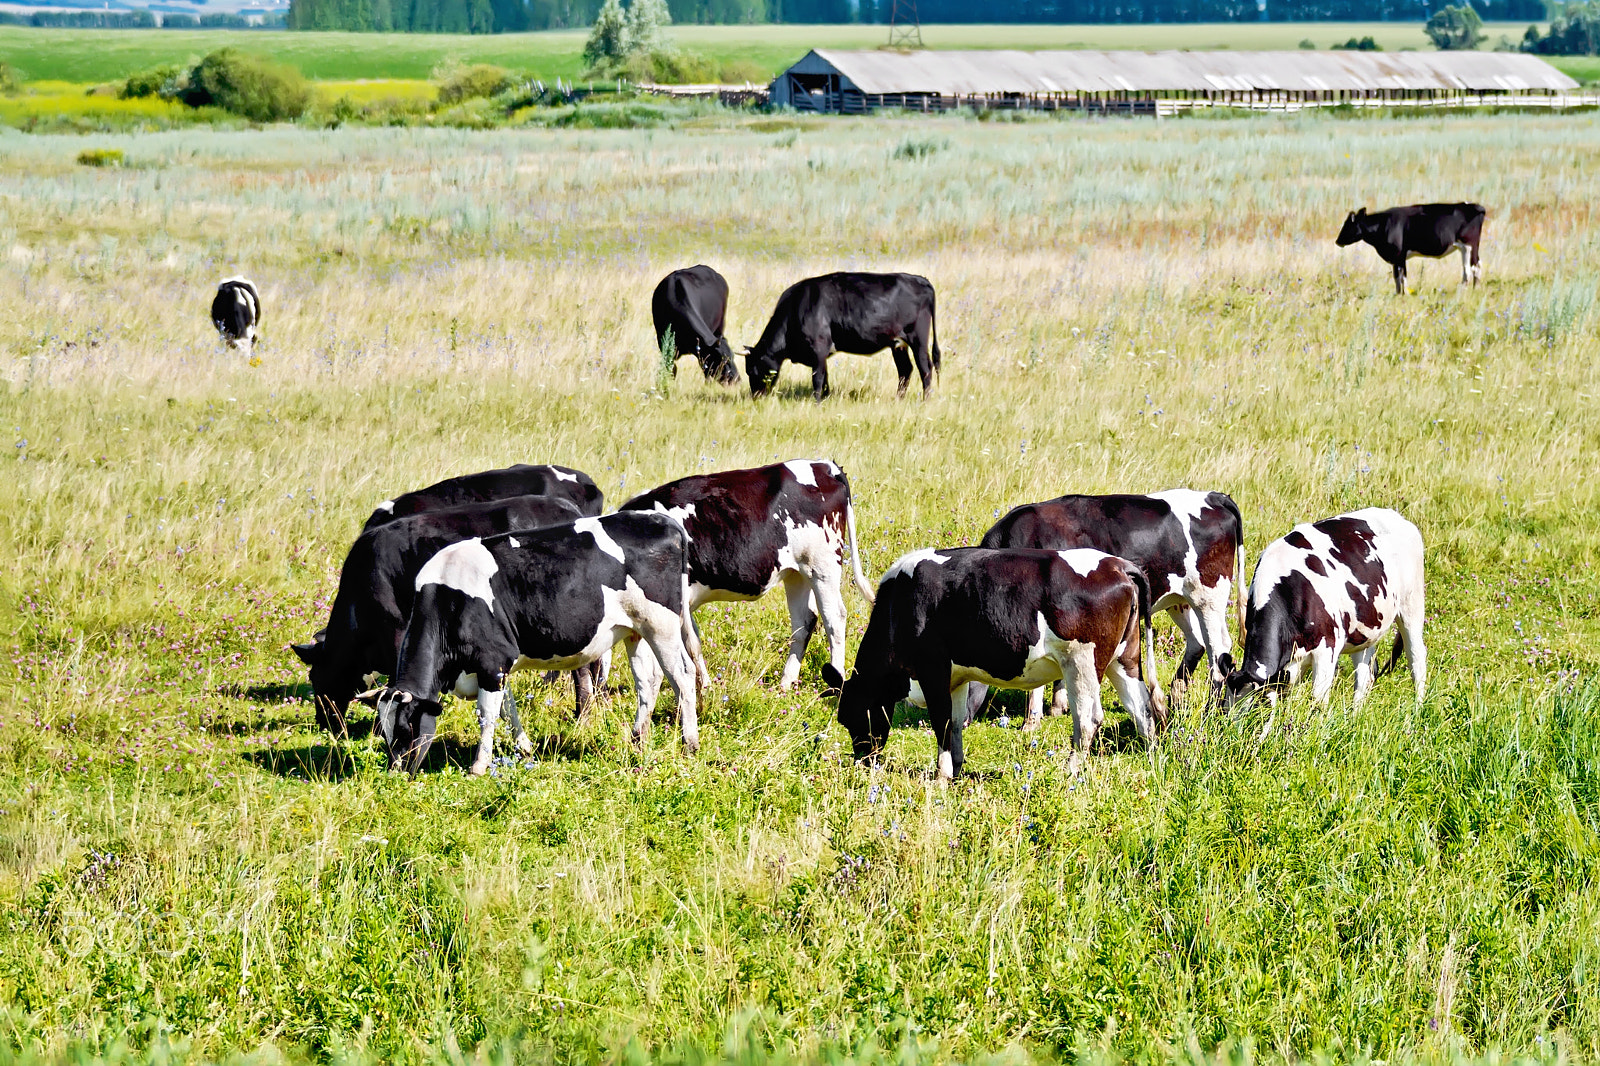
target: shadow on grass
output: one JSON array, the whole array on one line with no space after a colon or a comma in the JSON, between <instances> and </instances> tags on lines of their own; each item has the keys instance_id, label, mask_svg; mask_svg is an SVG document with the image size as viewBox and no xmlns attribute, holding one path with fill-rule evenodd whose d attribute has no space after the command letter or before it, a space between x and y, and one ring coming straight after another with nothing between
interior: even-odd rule
<instances>
[{"instance_id":1,"label":"shadow on grass","mask_svg":"<svg viewBox=\"0 0 1600 1066\"><path fill-rule=\"evenodd\" d=\"M360 765L355 753L342 744L313 743L295 748L276 748L246 752L241 755L242 760L279 777L333 783L345 780L359 772Z\"/></svg>"},{"instance_id":2,"label":"shadow on grass","mask_svg":"<svg viewBox=\"0 0 1600 1066\"><path fill-rule=\"evenodd\" d=\"M309 682L254 685L232 684L219 686L216 690L218 694L226 697L259 703L278 704L293 702L304 702L309 703L312 697L312 690Z\"/></svg>"}]
</instances>

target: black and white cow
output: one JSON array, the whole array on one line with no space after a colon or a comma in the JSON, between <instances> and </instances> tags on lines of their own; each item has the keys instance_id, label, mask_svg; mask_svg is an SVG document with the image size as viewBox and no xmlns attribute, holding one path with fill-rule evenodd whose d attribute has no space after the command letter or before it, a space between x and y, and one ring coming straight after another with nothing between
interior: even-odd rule
<instances>
[{"instance_id":1,"label":"black and white cow","mask_svg":"<svg viewBox=\"0 0 1600 1066\"><path fill-rule=\"evenodd\" d=\"M1242 632L1244 618L1242 517L1234 500L1225 493L1175 489L1151 494L1071 495L1013 508L986 533L979 544L983 547L1049 549L1092 548L1129 560L1141 569L1155 598L1151 611L1166 610L1185 637L1185 653L1173 680L1173 701L1181 699L1188 681L1203 656L1208 661L1213 686L1224 678L1217 660L1232 648L1226 613L1235 583L1240 589L1237 611ZM1063 713L1062 693L1058 686L1051 713ZM1029 727L1038 724L1031 711L1043 701L1031 701ZM974 701L982 700L983 690L974 690Z\"/></svg>"},{"instance_id":2,"label":"black and white cow","mask_svg":"<svg viewBox=\"0 0 1600 1066\"><path fill-rule=\"evenodd\" d=\"M636 743L646 739L663 672L677 694L683 741L688 751L698 750L697 706L701 651L686 608L688 583L687 537L681 524L665 515L625 512L598 518L586 517L572 524L471 539L450 545L431 558L417 575L415 600L402 643L395 680L377 696L378 730L387 745L391 768L419 769L433 738L444 692L477 699L481 735L472 774L485 773L491 760L494 731L503 703L520 751L528 755L533 749L503 685L508 674L518 668L573 670L598 660L620 640L627 646L639 705L633 732Z\"/></svg>"},{"instance_id":3,"label":"black and white cow","mask_svg":"<svg viewBox=\"0 0 1600 1066\"><path fill-rule=\"evenodd\" d=\"M226 278L219 285L211 307L211 318L222 339L229 348L252 349L258 337L258 329L261 319L261 306L259 293L253 282L241 276Z\"/></svg>"},{"instance_id":4,"label":"black and white cow","mask_svg":"<svg viewBox=\"0 0 1600 1066\"><path fill-rule=\"evenodd\" d=\"M702 264L672 272L657 285L652 298L652 311L658 351L665 348L667 331L671 330L675 349L679 355L694 355L707 378L729 386L738 385L739 377L732 350L724 336L729 289L726 281L715 269Z\"/></svg>"},{"instance_id":5,"label":"black and white cow","mask_svg":"<svg viewBox=\"0 0 1600 1066\"><path fill-rule=\"evenodd\" d=\"M292 645L292 650L308 666L318 724L338 734L346 731L345 710L357 694L373 685L378 675L394 677L401 640L413 603L415 578L426 562L446 546L472 537L574 522L585 515L569 500L544 496L520 496L514 498L440 509L404 516L361 533L346 555L327 625L311 642ZM574 675L581 711L590 679L586 671Z\"/></svg>"},{"instance_id":6,"label":"black and white cow","mask_svg":"<svg viewBox=\"0 0 1600 1066\"><path fill-rule=\"evenodd\" d=\"M746 369L753 396L759 397L773 388L784 360L811 367L815 400L820 401L829 394L827 360L832 351L869 355L890 347L899 377L898 395L905 395L914 363L926 397L931 392L941 360L935 325L935 291L928 279L919 275L840 272L801 280L783 293L757 344L746 351Z\"/></svg>"},{"instance_id":7,"label":"black and white cow","mask_svg":"<svg viewBox=\"0 0 1600 1066\"><path fill-rule=\"evenodd\" d=\"M567 499L585 516L598 516L603 508L603 495L593 479L581 471L563 466L539 464L518 464L513 466L454 477L380 502L364 524L363 532L399 518L442 508L533 495Z\"/></svg>"},{"instance_id":8,"label":"black and white cow","mask_svg":"<svg viewBox=\"0 0 1600 1066\"><path fill-rule=\"evenodd\" d=\"M681 521L689 535L690 611L716 600L754 601L782 583L791 620L790 652L779 684L786 689L796 682L806 648L820 618L831 656L822 673L830 688L842 683L845 660L844 549L848 545L857 589L871 602L872 590L861 569L849 482L843 470L828 460L792 460L781 464L686 477L659 487L623 503L622 511L659 511Z\"/></svg>"},{"instance_id":9,"label":"black and white cow","mask_svg":"<svg viewBox=\"0 0 1600 1066\"><path fill-rule=\"evenodd\" d=\"M1314 700L1325 705L1333 687L1340 655L1352 656L1355 677L1354 704L1359 709L1372 687L1378 640L1398 621L1400 630L1386 671L1396 665L1402 647L1407 654L1418 701L1425 695L1426 651L1424 640L1424 547L1418 528L1391 509L1372 508L1300 525L1262 551L1251 584L1241 667L1234 669L1231 656L1224 656L1228 705L1263 687L1284 688L1302 679L1309 664Z\"/></svg>"},{"instance_id":10,"label":"black and white cow","mask_svg":"<svg viewBox=\"0 0 1600 1066\"><path fill-rule=\"evenodd\" d=\"M1397 294L1404 295L1408 260L1418 256L1440 258L1455 250L1461 254L1463 285L1470 279L1475 285L1481 277L1479 246L1486 210L1474 202L1450 204L1422 204L1396 207L1369 214L1362 208L1348 214L1335 243L1342 248L1363 241L1373 246L1384 261L1392 267Z\"/></svg>"},{"instance_id":11,"label":"black and white cow","mask_svg":"<svg viewBox=\"0 0 1600 1066\"><path fill-rule=\"evenodd\" d=\"M1141 735L1150 741L1165 724L1166 708L1159 690L1146 683L1141 654L1149 655L1150 592L1137 566L1093 549L1050 550L922 549L899 558L882 577L869 622L839 701L838 718L851 735L856 758L874 758L885 745L895 702L909 698L926 706L939 746L938 776L949 779L961 772L968 683L1031 690L1060 678L1065 681L1073 716L1074 773L1104 719L1099 689L1107 673Z\"/></svg>"}]
</instances>

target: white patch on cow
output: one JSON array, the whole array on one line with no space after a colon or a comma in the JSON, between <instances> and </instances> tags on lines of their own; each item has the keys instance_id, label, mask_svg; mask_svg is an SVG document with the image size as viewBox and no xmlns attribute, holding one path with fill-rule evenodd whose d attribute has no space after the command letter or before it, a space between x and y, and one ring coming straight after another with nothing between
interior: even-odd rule
<instances>
[{"instance_id":1,"label":"white patch on cow","mask_svg":"<svg viewBox=\"0 0 1600 1066\"><path fill-rule=\"evenodd\" d=\"M1057 551L1058 556L1079 576L1087 577L1098 569L1104 560L1112 557L1096 549L1079 548Z\"/></svg>"},{"instance_id":2,"label":"white patch on cow","mask_svg":"<svg viewBox=\"0 0 1600 1066\"><path fill-rule=\"evenodd\" d=\"M452 691L459 697L465 699L475 699L479 693L479 685L476 673L461 672L455 682Z\"/></svg>"},{"instance_id":3,"label":"white patch on cow","mask_svg":"<svg viewBox=\"0 0 1600 1066\"><path fill-rule=\"evenodd\" d=\"M602 585L602 616L585 645L575 654L545 659L519 658L512 670L572 670L595 661L611 649L616 643L635 631L636 620L652 613L673 614L661 605L652 602L632 577L628 576L621 590Z\"/></svg>"},{"instance_id":4,"label":"white patch on cow","mask_svg":"<svg viewBox=\"0 0 1600 1066\"><path fill-rule=\"evenodd\" d=\"M692 542L693 537L688 533L686 519L692 517L697 513L694 503L685 504L681 506L668 508L658 501L653 504L653 513L659 513L671 517L684 527L686 538Z\"/></svg>"},{"instance_id":5,"label":"white patch on cow","mask_svg":"<svg viewBox=\"0 0 1600 1066\"><path fill-rule=\"evenodd\" d=\"M577 483L579 479L576 474L571 474L556 468L552 468L552 472L556 480Z\"/></svg>"},{"instance_id":6,"label":"white patch on cow","mask_svg":"<svg viewBox=\"0 0 1600 1066\"><path fill-rule=\"evenodd\" d=\"M415 590L420 591L427 585L438 584L455 589L465 594L483 600L492 610L495 599L490 580L498 571L498 566L493 556L483 544L480 537L446 546L426 562L415 579Z\"/></svg>"},{"instance_id":7,"label":"white patch on cow","mask_svg":"<svg viewBox=\"0 0 1600 1066\"><path fill-rule=\"evenodd\" d=\"M909 683L909 689L905 701L915 707L926 709L927 704L924 692L920 684L916 679L912 678Z\"/></svg>"},{"instance_id":8,"label":"white patch on cow","mask_svg":"<svg viewBox=\"0 0 1600 1066\"><path fill-rule=\"evenodd\" d=\"M813 466L820 461L808 460L790 460L783 464L800 485L811 487L817 487L817 482Z\"/></svg>"},{"instance_id":9,"label":"white patch on cow","mask_svg":"<svg viewBox=\"0 0 1600 1066\"><path fill-rule=\"evenodd\" d=\"M395 504L393 500L384 500L377 504L375 509L390 514L394 513Z\"/></svg>"},{"instance_id":10,"label":"white patch on cow","mask_svg":"<svg viewBox=\"0 0 1600 1066\"><path fill-rule=\"evenodd\" d=\"M600 519L593 517L585 517L572 524L575 531L581 533L589 533L594 539L598 548L620 562L626 562L623 550L604 528Z\"/></svg>"},{"instance_id":11,"label":"white patch on cow","mask_svg":"<svg viewBox=\"0 0 1600 1066\"><path fill-rule=\"evenodd\" d=\"M507 537L507 543L514 548L521 548L521 543L514 537Z\"/></svg>"},{"instance_id":12,"label":"white patch on cow","mask_svg":"<svg viewBox=\"0 0 1600 1066\"><path fill-rule=\"evenodd\" d=\"M924 561L930 561L941 565L949 562L949 557L940 555L937 549L925 548L906 553L896 560L884 573L879 582L880 587L886 582L903 574L909 574Z\"/></svg>"}]
</instances>

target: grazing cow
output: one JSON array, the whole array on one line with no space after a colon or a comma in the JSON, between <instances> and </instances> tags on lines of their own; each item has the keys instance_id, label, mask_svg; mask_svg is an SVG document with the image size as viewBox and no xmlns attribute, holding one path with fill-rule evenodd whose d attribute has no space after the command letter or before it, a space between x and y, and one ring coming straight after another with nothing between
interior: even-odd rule
<instances>
[{"instance_id":1,"label":"grazing cow","mask_svg":"<svg viewBox=\"0 0 1600 1066\"><path fill-rule=\"evenodd\" d=\"M677 695L684 744L690 752L698 750L697 707L700 648L687 612L687 537L681 524L666 515L625 512L599 518L585 517L570 525L470 539L447 546L426 563L416 577L416 597L402 643L395 680L377 696L378 730L386 743L391 767L418 771L432 741L444 691L477 699L481 736L472 774L481 774L489 767L495 727L503 702L520 751L531 754L532 746L503 687L507 674L518 668L572 670L596 661L622 639L628 650L639 705L633 732L636 743L645 740L664 671Z\"/></svg>"},{"instance_id":2,"label":"grazing cow","mask_svg":"<svg viewBox=\"0 0 1600 1066\"><path fill-rule=\"evenodd\" d=\"M1397 207L1369 214L1362 208L1348 214L1335 243L1341 247L1363 241L1373 246L1383 260L1391 265L1397 293L1404 296L1408 259L1420 256L1440 258L1455 250L1461 254L1463 285L1470 279L1475 285L1481 277L1479 246L1486 210L1474 202L1451 204L1423 204Z\"/></svg>"},{"instance_id":3,"label":"grazing cow","mask_svg":"<svg viewBox=\"0 0 1600 1066\"><path fill-rule=\"evenodd\" d=\"M1137 566L1093 549L1054 551L959 548L915 551L898 559L882 577L869 623L839 701L837 718L850 732L856 758L874 758L886 743L894 704L919 689L939 745L938 776L953 779L963 764L962 732L966 718L966 687L971 682L1030 690L1059 678L1065 680L1073 713L1074 772L1088 750L1104 716L1099 689L1107 673L1142 736L1150 741L1165 724L1166 710L1160 691L1143 680L1151 674L1141 668L1141 649L1148 656L1150 591Z\"/></svg>"},{"instance_id":4,"label":"grazing cow","mask_svg":"<svg viewBox=\"0 0 1600 1066\"><path fill-rule=\"evenodd\" d=\"M831 655L822 676L833 689L842 683L845 664L844 548L848 542L856 586L871 603L872 591L861 569L849 483L843 470L828 460L793 460L769 466L685 477L624 502L622 509L665 513L681 521L689 536L690 612L713 600L754 600L783 583L791 622L790 652L779 684L786 689L797 681L803 656L820 617Z\"/></svg>"},{"instance_id":5,"label":"grazing cow","mask_svg":"<svg viewBox=\"0 0 1600 1066\"><path fill-rule=\"evenodd\" d=\"M436 509L529 495L563 498L574 504L584 516L598 516L603 508L603 497L593 479L583 472L563 466L518 464L510 467L454 477L379 503L364 525L363 532L399 518Z\"/></svg>"},{"instance_id":6,"label":"grazing cow","mask_svg":"<svg viewBox=\"0 0 1600 1066\"><path fill-rule=\"evenodd\" d=\"M394 676L401 640L413 603L415 577L427 561L450 543L502 532L573 522L585 516L571 501L547 496L519 496L512 499L468 504L405 516L363 532L351 547L344 562L327 626L310 642L292 645L292 650L309 668L318 725L340 734L346 732L345 711L358 692L371 686L377 675ZM581 711L590 679L586 671L574 676Z\"/></svg>"},{"instance_id":7,"label":"grazing cow","mask_svg":"<svg viewBox=\"0 0 1600 1066\"><path fill-rule=\"evenodd\" d=\"M259 293L253 282L241 275L223 280L219 285L211 307L211 318L223 341L232 349L252 349L258 337L258 328L261 318L261 307Z\"/></svg>"},{"instance_id":8,"label":"grazing cow","mask_svg":"<svg viewBox=\"0 0 1600 1066\"><path fill-rule=\"evenodd\" d=\"M1423 639L1424 605L1424 547L1418 528L1391 509L1371 508L1299 526L1263 550L1251 582L1241 668L1234 669L1231 655L1224 656L1226 698L1229 705L1263 687L1284 688L1300 680L1310 662L1314 699L1325 705L1333 686L1340 654L1352 656L1355 676L1354 706L1360 708L1374 681L1373 665L1379 640L1398 620L1400 628L1386 671L1396 666L1402 647L1407 654L1418 702L1424 697L1427 655Z\"/></svg>"},{"instance_id":9,"label":"grazing cow","mask_svg":"<svg viewBox=\"0 0 1600 1066\"><path fill-rule=\"evenodd\" d=\"M706 378L729 386L738 385L739 375L731 348L723 335L729 293L727 281L716 271L705 264L675 271L663 278L654 291L652 309L658 350L665 348L667 331L671 331L676 352L681 355L695 355Z\"/></svg>"},{"instance_id":10,"label":"grazing cow","mask_svg":"<svg viewBox=\"0 0 1600 1066\"><path fill-rule=\"evenodd\" d=\"M919 275L840 272L801 280L784 292L757 344L746 351L746 369L753 396L762 396L771 389L785 360L813 368L813 395L818 402L829 394L827 359L832 351L869 355L890 347L899 377L898 395L905 395L914 362L926 397L931 391L941 360L935 325L935 292L929 280Z\"/></svg>"},{"instance_id":11,"label":"grazing cow","mask_svg":"<svg viewBox=\"0 0 1600 1066\"><path fill-rule=\"evenodd\" d=\"M1208 660L1213 686L1224 678L1217 659L1232 648L1227 616L1228 602L1235 583L1239 586L1238 615L1242 633L1244 619L1242 518L1235 502L1225 493L1176 489L1145 495L1070 495L1013 508L983 536L981 547L1046 549L1093 548L1128 560L1140 568L1155 598L1151 611L1166 610L1185 637L1184 656L1173 679L1172 699L1180 700L1202 655ZM1064 711L1060 686L1051 707L1055 715ZM974 712L985 691L974 686ZM1027 729L1038 725L1030 715Z\"/></svg>"}]
</instances>

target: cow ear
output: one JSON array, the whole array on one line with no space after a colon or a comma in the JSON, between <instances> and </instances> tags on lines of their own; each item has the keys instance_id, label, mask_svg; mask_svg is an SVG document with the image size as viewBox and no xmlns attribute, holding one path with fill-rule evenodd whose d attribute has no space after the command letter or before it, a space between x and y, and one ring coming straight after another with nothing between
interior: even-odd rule
<instances>
[{"instance_id":1,"label":"cow ear","mask_svg":"<svg viewBox=\"0 0 1600 1066\"><path fill-rule=\"evenodd\" d=\"M288 646L306 666L317 666L321 661L324 648L320 641L297 643Z\"/></svg>"},{"instance_id":2,"label":"cow ear","mask_svg":"<svg viewBox=\"0 0 1600 1066\"><path fill-rule=\"evenodd\" d=\"M1232 674L1235 670L1233 657L1230 652L1224 652L1218 658L1218 668L1225 677Z\"/></svg>"},{"instance_id":3,"label":"cow ear","mask_svg":"<svg viewBox=\"0 0 1600 1066\"><path fill-rule=\"evenodd\" d=\"M1354 212L1355 216L1364 218L1366 216L1366 212L1364 206L1359 208Z\"/></svg>"}]
</instances>

